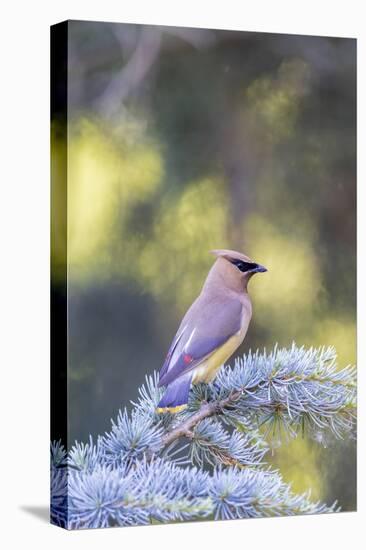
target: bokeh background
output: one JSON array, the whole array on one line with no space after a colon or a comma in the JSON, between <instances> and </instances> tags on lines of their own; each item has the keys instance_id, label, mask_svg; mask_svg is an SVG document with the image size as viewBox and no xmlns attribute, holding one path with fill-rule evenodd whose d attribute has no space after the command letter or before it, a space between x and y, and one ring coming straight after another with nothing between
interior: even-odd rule
<instances>
[{"instance_id":1,"label":"bokeh background","mask_svg":"<svg viewBox=\"0 0 366 550\"><path fill-rule=\"evenodd\" d=\"M68 146L67 150L68 312L68 358L69 440L86 440L109 429L111 417L137 397L137 389L147 374L159 369L183 314L199 292L213 259L208 250L215 248L239 249L270 269L267 274L255 277L249 285L255 313L247 336L238 353L281 345L335 345L341 367L356 362L356 241L355 221L356 191L356 40L348 39L70 21L68 27ZM313 499L338 500L344 510L356 509L356 458L354 442L323 441L322 446L307 438L275 445L270 461L298 491L312 490ZM54 160L65 162L65 149L57 136L58 118L55 112L52 123ZM62 276L63 242L53 252L53 287Z\"/></svg>"}]
</instances>

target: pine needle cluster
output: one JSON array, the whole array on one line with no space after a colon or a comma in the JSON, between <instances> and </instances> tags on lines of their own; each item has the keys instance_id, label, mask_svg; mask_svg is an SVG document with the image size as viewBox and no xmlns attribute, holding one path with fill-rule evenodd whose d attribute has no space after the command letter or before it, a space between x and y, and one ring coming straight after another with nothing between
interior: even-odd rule
<instances>
[{"instance_id":1,"label":"pine needle cluster","mask_svg":"<svg viewBox=\"0 0 366 550\"><path fill-rule=\"evenodd\" d=\"M312 501L309 493L294 494L279 472L270 468L266 462L269 450L292 438L309 436L321 444L333 438L355 437L356 411L356 372L354 366L338 370L334 348L305 349L294 344L289 350L276 348L270 353L251 353L236 361L233 367L223 366L213 383L192 386L187 409L177 414L156 414L156 407L164 390L158 387L158 373L147 376L130 411L120 411L109 432L85 443L76 442L67 453L61 442L51 442L51 518L53 523L70 529L149 524L155 522L194 520L205 518L225 519L333 512L339 510L336 503L330 504Z\"/></svg>"}]
</instances>

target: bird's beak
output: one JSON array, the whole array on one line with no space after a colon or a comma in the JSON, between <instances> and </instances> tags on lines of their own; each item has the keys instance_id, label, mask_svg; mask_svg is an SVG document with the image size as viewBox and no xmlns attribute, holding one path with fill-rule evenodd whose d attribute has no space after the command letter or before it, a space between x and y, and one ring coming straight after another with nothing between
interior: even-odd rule
<instances>
[{"instance_id":1,"label":"bird's beak","mask_svg":"<svg viewBox=\"0 0 366 550\"><path fill-rule=\"evenodd\" d=\"M263 266L258 264L257 267L252 270L253 273L261 273L269 271Z\"/></svg>"}]
</instances>

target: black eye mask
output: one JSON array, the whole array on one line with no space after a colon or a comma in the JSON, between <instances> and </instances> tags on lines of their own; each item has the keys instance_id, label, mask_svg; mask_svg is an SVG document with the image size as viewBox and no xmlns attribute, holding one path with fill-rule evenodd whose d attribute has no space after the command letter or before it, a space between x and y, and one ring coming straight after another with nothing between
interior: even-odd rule
<instances>
[{"instance_id":1,"label":"black eye mask","mask_svg":"<svg viewBox=\"0 0 366 550\"><path fill-rule=\"evenodd\" d=\"M245 262L241 260L235 259L229 261L233 264L242 272L247 272L251 270L255 269L258 267L257 264L248 262Z\"/></svg>"}]
</instances>

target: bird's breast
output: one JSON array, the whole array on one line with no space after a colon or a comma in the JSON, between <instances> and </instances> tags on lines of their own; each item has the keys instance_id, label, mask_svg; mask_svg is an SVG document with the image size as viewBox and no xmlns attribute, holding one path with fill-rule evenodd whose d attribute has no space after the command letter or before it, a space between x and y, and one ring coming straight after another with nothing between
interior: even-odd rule
<instances>
[{"instance_id":1,"label":"bird's breast","mask_svg":"<svg viewBox=\"0 0 366 550\"><path fill-rule=\"evenodd\" d=\"M192 381L193 384L197 384L203 382L208 383L214 379L219 369L228 359L232 355L242 342L246 333L248 325L243 325L239 331L226 341L223 345L218 348L204 361L194 369Z\"/></svg>"}]
</instances>

